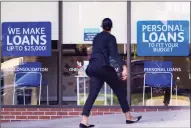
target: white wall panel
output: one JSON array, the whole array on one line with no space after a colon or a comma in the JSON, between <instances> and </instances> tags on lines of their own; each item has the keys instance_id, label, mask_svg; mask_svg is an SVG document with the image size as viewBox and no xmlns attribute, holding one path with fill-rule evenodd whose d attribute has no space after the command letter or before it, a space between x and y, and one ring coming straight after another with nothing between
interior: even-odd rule
<instances>
[{"instance_id":1,"label":"white wall panel","mask_svg":"<svg viewBox=\"0 0 191 128\"><path fill-rule=\"evenodd\" d=\"M63 43L68 44L92 43L90 42L92 41L84 41L83 35L84 33L84 29L87 28L99 28L101 32L101 22L104 18L108 17L112 19L114 24L113 26L112 33L116 36L118 43L127 43L127 2L63 2Z\"/></svg>"},{"instance_id":2,"label":"white wall panel","mask_svg":"<svg viewBox=\"0 0 191 128\"><path fill-rule=\"evenodd\" d=\"M58 40L58 2L2 2L1 5L1 22L19 22L38 21L50 21L52 24L52 40Z\"/></svg>"}]
</instances>

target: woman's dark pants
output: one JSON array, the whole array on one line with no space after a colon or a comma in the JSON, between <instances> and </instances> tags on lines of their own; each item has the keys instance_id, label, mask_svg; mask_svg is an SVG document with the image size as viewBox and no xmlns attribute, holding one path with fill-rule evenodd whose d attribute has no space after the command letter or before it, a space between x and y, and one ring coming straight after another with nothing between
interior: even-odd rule
<instances>
[{"instance_id":1,"label":"woman's dark pants","mask_svg":"<svg viewBox=\"0 0 191 128\"><path fill-rule=\"evenodd\" d=\"M95 71L90 77L90 89L89 94L83 109L82 115L87 116L87 118L90 114L90 112L95 101L99 93L105 82L111 87L114 93L117 97L123 112L125 113L130 111L130 108L127 101L127 94L126 85L126 81L123 81L119 79L115 70L111 67L110 66L106 66L106 67L101 68Z\"/></svg>"}]
</instances>

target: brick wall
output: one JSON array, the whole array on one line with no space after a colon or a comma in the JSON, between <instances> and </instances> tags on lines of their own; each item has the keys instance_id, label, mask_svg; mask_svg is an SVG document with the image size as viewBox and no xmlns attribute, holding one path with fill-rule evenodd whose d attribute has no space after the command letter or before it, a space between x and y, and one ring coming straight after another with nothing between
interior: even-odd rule
<instances>
[{"instance_id":1,"label":"brick wall","mask_svg":"<svg viewBox=\"0 0 191 128\"><path fill-rule=\"evenodd\" d=\"M82 109L83 108L2 108L1 111L1 120L2 122L13 121L19 121L38 120L45 120L49 119L66 118L76 117L80 116ZM91 114L92 116L97 115L115 114L122 113L121 109L119 108L93 108ZM131 111L133 112L137 112L156 111L162 111L175 110L179 110L183 108L132 108Z\"/></svg>"}]
</instances>

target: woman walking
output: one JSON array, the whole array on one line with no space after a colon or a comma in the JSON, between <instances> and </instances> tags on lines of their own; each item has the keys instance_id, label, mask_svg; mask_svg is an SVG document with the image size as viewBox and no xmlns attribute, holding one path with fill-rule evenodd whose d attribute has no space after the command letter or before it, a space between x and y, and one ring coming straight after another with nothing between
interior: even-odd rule
<instances>
[{"instance_id":1,"label":"woman walking","mask_svg":"<svg viewBox=\"0 0 191 128\"><path fill-rule=\"evenodd\" d=\"M101 33L97 34L93 41L93 47L91 57L89 61L89 64L86 70L86 74L90 77L90 91L82 112L82 119L80 124L79 127L82 128L94 127L94 125L88 125L88 118L93 105L105 81L109 86L110 86L117 97L123 112L125 114L126 122L127 124L136 122L140 120L142 116L134 117L130 114L130 110L126 97L127 94L125 89L127 76L127 68L125 64L119 54L116 40L115 36L113 36L110 32L113 25L111 19L107 18L105 18L102 22L102 26L103 30ZM110 65L110 57L115 60L118 65L122 68L121 78L120 79L115 69L111 66Z\"/></svg>"}]
</instances>

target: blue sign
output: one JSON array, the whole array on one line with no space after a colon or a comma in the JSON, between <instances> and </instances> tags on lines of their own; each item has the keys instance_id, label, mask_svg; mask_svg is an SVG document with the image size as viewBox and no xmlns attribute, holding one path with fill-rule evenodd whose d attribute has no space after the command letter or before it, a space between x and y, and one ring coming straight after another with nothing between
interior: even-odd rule
<instances>
[{"instance_id":1,"label":"blue sign","mask_svg":"<svg viewBox=\"0 0 191 128\"><path fill-rule=\"evenodd\" d=\"M189 54L189 21L180 20L176 20L174 21L138 21L137 24L137 54L140 56L188 56Z\"/></svg>"},{"instance_id":2,"label":"blue sign","mask_svg":"<svg viewBox=\"0 0 191 128\"><path fill-rule=\"evenodd\" d=\"M147 73L145 77L145 84L147 84L149 86L161 85L164 86L170 86L171 84L171 76L172 78L171 74L173 71L173 63L170 61L145 61L144 64L144 72Z\"/></svg>"},{"instance_id":3,"label":"blue sign","mask_svg":"<svg viewBox=\"0 0 191 128\"><path fill-rule=\"evenodd\" d=\"M85 29L84 30L84 41L93 41L94 37L100 32L99 28L87 28Z\"/></svg>"},{"instance_id":4,"label":"blue sign","mask_svg":"<svg viewBox=\"0 0 191 128\"><path fill-rule=\"evenodd\" d=\"M49 22L3 22L2 25L2 55L5 56L51 56L51 23Z\"/></svg>"}]
</instances>

